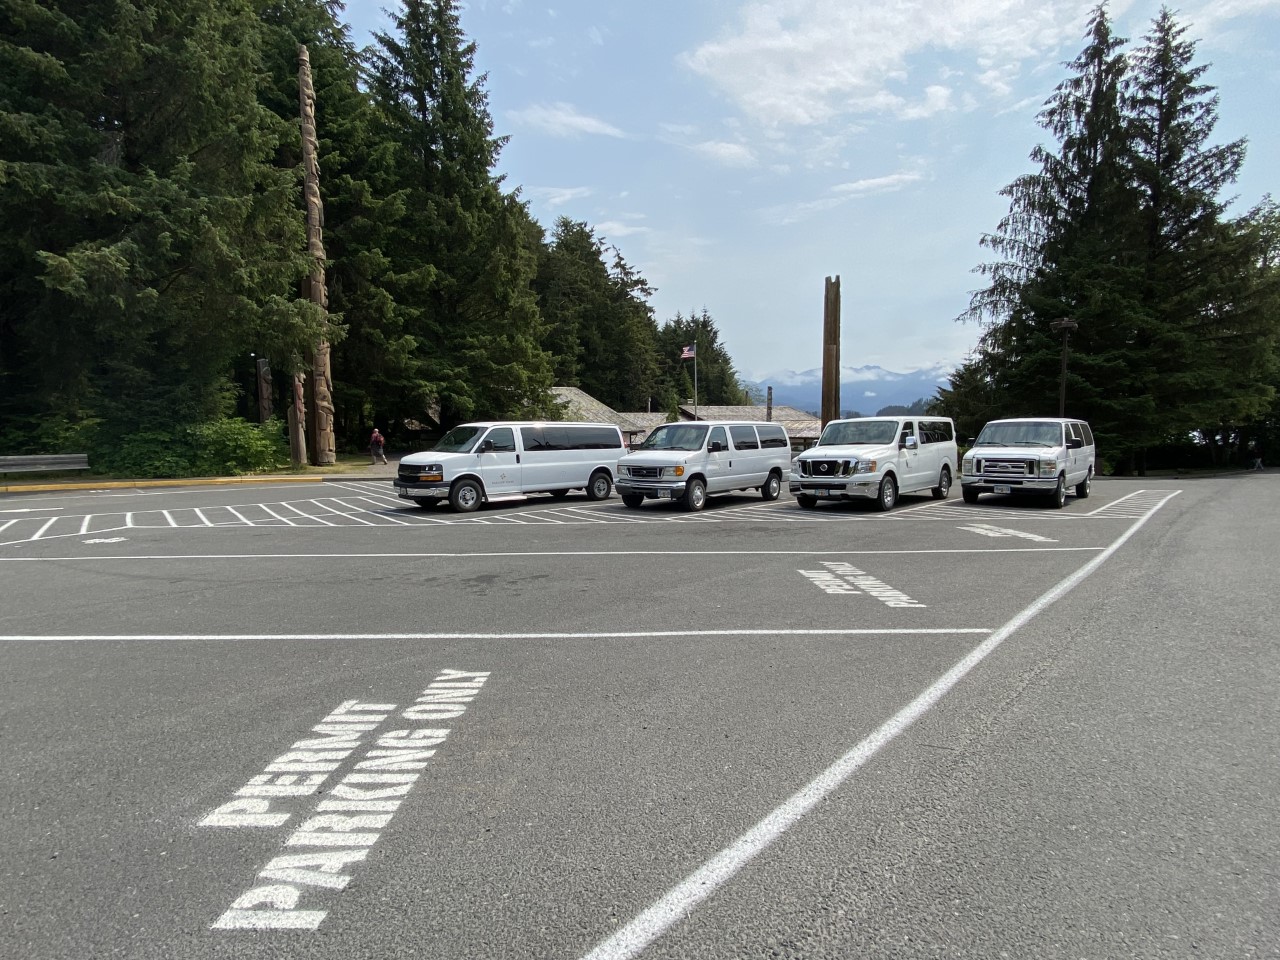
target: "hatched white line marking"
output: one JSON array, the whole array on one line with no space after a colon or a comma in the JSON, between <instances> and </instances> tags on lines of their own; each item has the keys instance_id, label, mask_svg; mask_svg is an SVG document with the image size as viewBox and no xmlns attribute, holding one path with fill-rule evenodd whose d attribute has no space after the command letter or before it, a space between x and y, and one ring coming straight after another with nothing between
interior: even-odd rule
<instances>
[{"instance_id":1,"label":"hatched white line marking","mask_svg":"<svg viewBox=\"0 0 1280 960\"><path fill-rule=\"evenodd\" d=\"M31 540L38 540L42 538L43 533L55 524L59 518L55 517L47 520L34 535L29 538Z\"/></svg>"},{"instance_id":2,"label":"hatched white line marking","mask_svg":"<svg viewBox=\"0 0 1280 960\"><path fill-rule=\"evenodd\" d=\"M270 508L270 506L264 503L259 505L264 511L272 517L285 523L290 526L296 526L295 521L280 515Z\"/></svg>"},{"instance_id":3,"label":"hatched white line marking","mask_svg":"<svg viewBox=\"0 0 1280 960\"><path fill-rule=\"evenodd\" d=\"M84 516L79 532L75 535L82 535L88 532L92 515Z\"/></svg>"},{"instance_id":4,"label":"hatched white line marking","mask_svg":"<svg viewBox=\"0 0 1280 960\"><path fill-rule=\"evenodd\" d=\"M0 527L0 533L7 529L11 526L18 523L20 519L7 519L9 520L2 521Z\"/></svg>"},{"instance_id":5,"label":"hatched white line marking","mask_svg":"<svg viewBox=\"0 0 1280 960\"><path fill-rule=\"evenodd\" d=\"M301 516L319 523L326 526L337 526L333 522L306 512L294 505L294 502L287 502L280 505L291 510ZM315 501L301 501L304 503L315 503Z\"/></svg>"},{"instance_id":6,"label":"hatched white line marking","mask_svg":"<svg viewBox=\"0 0 1280 960\"><path fill-rule=\"evenodd\" d=\"M254 523L239 512L236 508L228 506L225 509L238 519L239 522L244 525L254 525Z\"/></svg>"},{"instance_id":7,"label":"hatched white line marking","mask_svg":"<svg viewBox=\"0 0 1280 960\"><path fill-rule=\"evenodd\" d=\"M179 525L169 510L160 511L168 523L170 527L178 527Z\"/></svg>"},{"instance_id":8,"label":"hatched white line marking","mask_svg":"<svg viewBox=\"0 0 1280 960\"><path fill-rule=\"evenodd\" d=\"M196 517L201 521L204 526L210 527L215 526L202 511L202 510L196 507L193 511Z\"/></svg>"},{"instance_id":9,"label":"hatched white line marking","mask_svg":"<svg viewBox=\"0 0 1280 960\"><path fill-rule=\"evenodd\" d=\"M1006 639L1090 576L1141 528L1176 491L1129 528L1098 555L1034 601L975 648L908 704L742 835L584 956L584 960L631 960L733 878L736 874L842 785L881 750L943 699L948 693Z\"/></svg>"},{"instance_id":10,"label":"hatched white line marking","mask_svg":"<svg viewBox=\"0 0 1280 960\"><path fill-rule=\"evenodd\" d=\"M330 507L324 503L317 501L318 505L334 514L350 519L365 525L376 526L375 522L359 515L368 511L363 508L353 505L339 498L326 498L346 509L341 510Z\"/></svg>"}]
</instances>

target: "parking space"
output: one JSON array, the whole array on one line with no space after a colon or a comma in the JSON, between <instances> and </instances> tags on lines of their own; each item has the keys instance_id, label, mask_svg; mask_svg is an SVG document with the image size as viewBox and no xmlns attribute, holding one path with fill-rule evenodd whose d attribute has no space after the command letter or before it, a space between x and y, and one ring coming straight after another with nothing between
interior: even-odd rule
<instances>
[{"instance_id":1,"label":"parking space","mask_svg":"<svg viewBox=\"0 0 1280 960\"><path fill-rule=\"evenodd\" d=\"M138 957L393 956L414 949L456 956L633 957L646 951L725 885L735 908L655 955L738 955L769 940L751 925L752 905L775 902L777 873L814 877L843 868L852 836L874 848L876 823L901 823L904 809L877 791L915 776L931 759L876 758L963 682L965 693L929 733L942 755L1023 690L1042 652L1038 617L1145 527L1170 523L1181 487L1103 482L1061 511L993 497L974 505L909 497L887 514L856 505L803 510L787 498L722 497L695 515L655 503L632 511L613 501L531 499L462 515L404 506L382 484L346 482L296 488L189 490L135 498L60 498L0 503L0 569L11 597L0 642L12 682L0 722L13 766L0 890L23 883L32 902L61 906L25 916L17 933L32 958L119 951ZM802 823L803 855L781 840ZM868 784L851 792L846 784L874 761Z\"/></svg>"}]
</instances>

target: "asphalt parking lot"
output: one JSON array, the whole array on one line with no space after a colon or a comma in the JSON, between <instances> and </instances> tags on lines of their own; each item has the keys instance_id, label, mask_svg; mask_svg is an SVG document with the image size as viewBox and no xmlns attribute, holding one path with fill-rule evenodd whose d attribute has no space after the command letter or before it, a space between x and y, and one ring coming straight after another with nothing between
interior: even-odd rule
<instances>
[{"instance_id":1,"label":"asphalt parking lot","mask_svg":"<svg viewBox=\"0 0 1280 960\"><path fill-rule=\"evenodd\" d=\"M0 828L0 953L10 956L251 957L580 957L1277 956L1276 653L1268 631L1273 476L1203 481L1098 481L1093 496L1055 512L1032 502L986 497L977 505L909 497L885 515L859 504L802 511L788 498L722 497L694 515L668 505L537 498L462 515L405 505L384 482L103 491L0 498L0 653L6 666L0 735L8 759Z\"/></svg>"}]
</instances>

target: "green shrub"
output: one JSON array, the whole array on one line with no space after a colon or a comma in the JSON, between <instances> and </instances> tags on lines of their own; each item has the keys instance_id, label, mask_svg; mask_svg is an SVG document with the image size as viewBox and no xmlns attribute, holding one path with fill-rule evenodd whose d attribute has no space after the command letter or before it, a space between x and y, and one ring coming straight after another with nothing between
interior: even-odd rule
<instances>
[{"instance_id":1,"label":"green shrub","mask_svg":"<svg viewBox=\"0 0 1280 960\"><path fill-rule=\"evenodd\" d=\"M94 472L141 479L239 475L267 472L287 466L289 459L283 425L276 419L260 425L240 419L224 419L203 424L140 431L121 437L107 437L99 433L88 447Z\"/></svg>"}]
</instances>

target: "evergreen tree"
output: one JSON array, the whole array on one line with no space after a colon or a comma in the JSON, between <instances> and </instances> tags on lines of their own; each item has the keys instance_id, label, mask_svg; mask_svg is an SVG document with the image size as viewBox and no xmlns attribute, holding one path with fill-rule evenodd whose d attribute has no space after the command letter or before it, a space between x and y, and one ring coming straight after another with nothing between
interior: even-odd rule
<instances>
[{"instance_id":1,"label":"evergreen tree","mask_svg":"<svg viewBox=\"0 0 1280 960\"><path fill-rule=\"evenodd\" d=\"M1127 108L1132 117L1134 177L1143 198L1144 298L1157 322L1149 364L1160 370L1151 387L1168 436L1184 436L1196 428L1241 422L1266 410L1272 398L1264 380L1275 335L1275 318L1253 307L1250 293L1257 240L1243 225L1225 222L1223 190L1236 180L1245 156L1244 140L1214 146L1210 141L1217 119L1218 96L1201 80L1208 67L1193 64L1195 47L1168 9L1163 9L1135 57Z\"/></svg>"},{"instance_id":2,"label":"evergreen tree","mask_svg":"<svg viewBox=\"0 0 1280 960\"><path fill-rule=\"evenodd\" d=\"M475 46L463 38L456 0L405 0L401 11L391 13L395 32L376 34L376 48L369 52L370 88L382 122L379 136L390 144L391 174L378 186L401 212L381 238L390 266L384 282L393 302L389 326L404 336L408 352L401 377L400 414L421 419L435 406L442 424L475 417L530 415L550 411L551 361L541 344L542 323L532 288L541 231L516 196L504 194L492 171L504 139L494 137L482 77L472 79Z\"/></svg>"},{"instance_id":3,"label":"evergreen tree","mask_svg":"<svg viewBox=\"0 0 1280 960\"><path fill-rule=\"evenodd\" d=\"M307 344L319 329L317 313L297 297L297 281L305 274L294 172L274 166L276 151L291 131L258 104L262 71L259 24L250 0L139 0L129 5L5 0L0 5L0 193L0 294L6 298L0 366L4 445L30 445L32 430L56 434L82 429L74 443L87 446L98 464L108 467L122 440L145 430L171 434L177 426L212 421L230 410L233 365L246 342L268 342L278 354Z\"/></svg>"}]
</instances>

